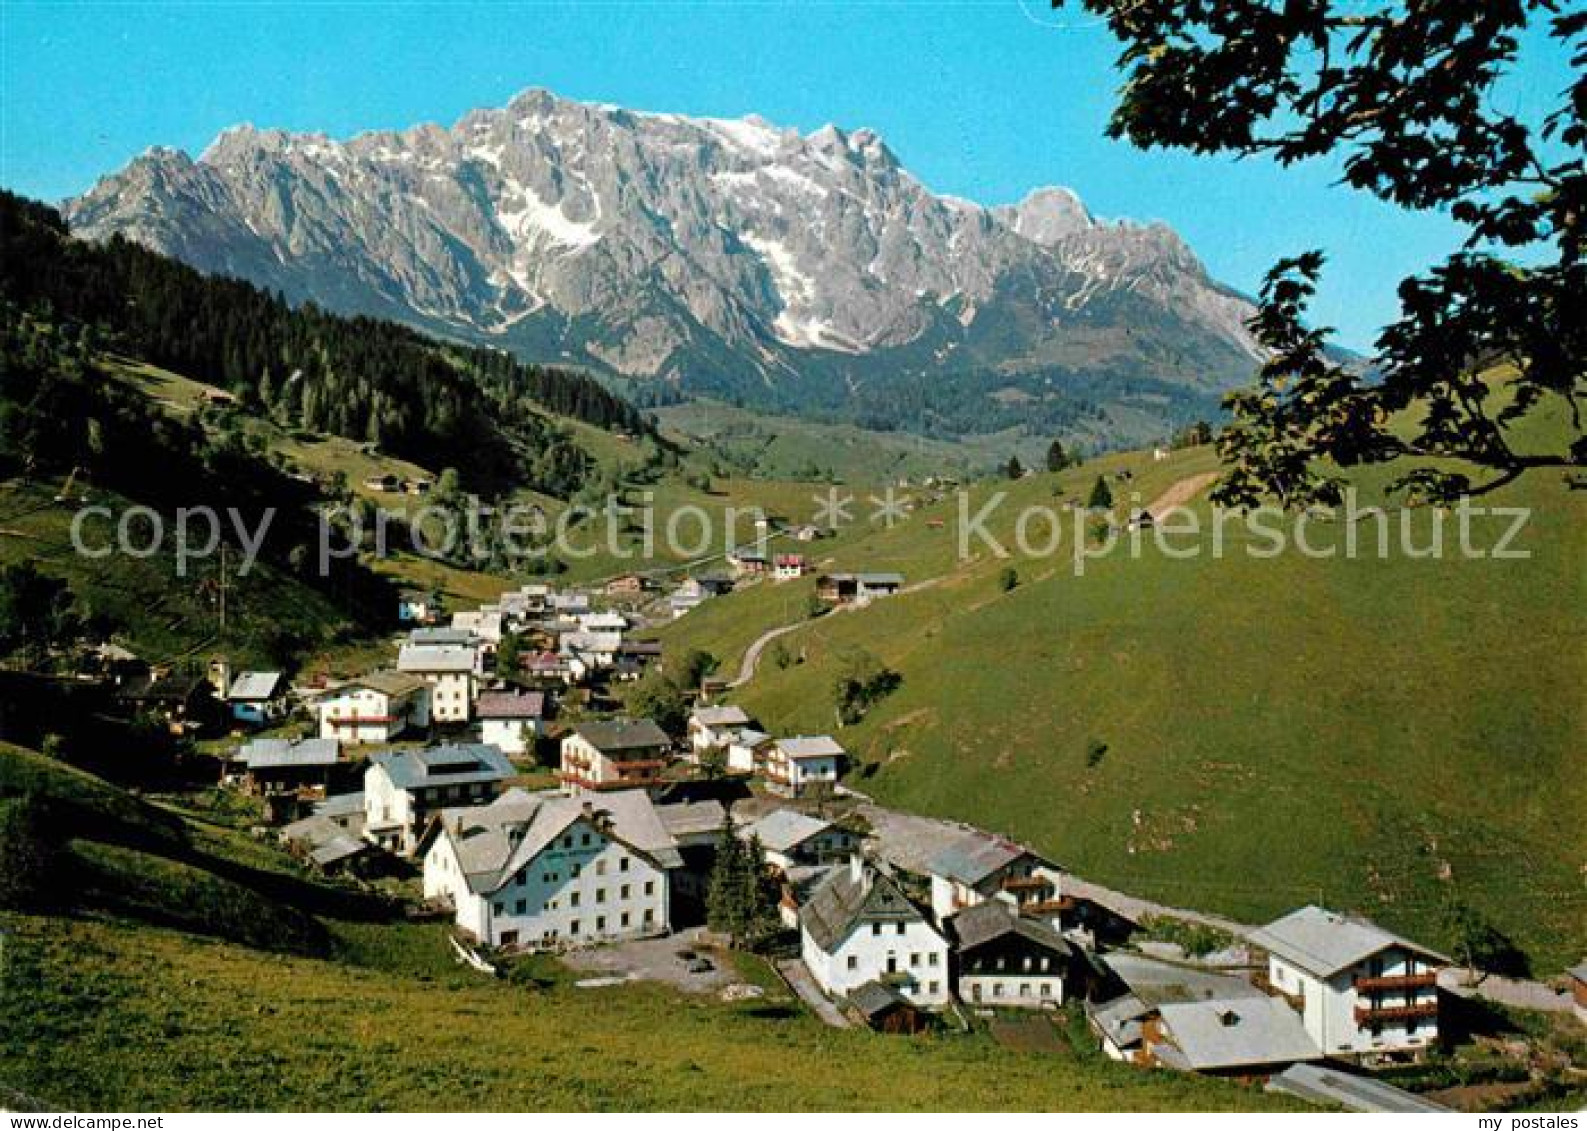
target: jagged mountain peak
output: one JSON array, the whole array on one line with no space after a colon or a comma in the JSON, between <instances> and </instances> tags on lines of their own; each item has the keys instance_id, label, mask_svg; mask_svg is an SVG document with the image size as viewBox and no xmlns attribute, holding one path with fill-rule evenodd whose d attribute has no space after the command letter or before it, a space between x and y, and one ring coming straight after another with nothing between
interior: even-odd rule
<instances>
[{"instance_id":1,"label":"jagged mountain peak","mask_svg":"<svg viewBox=\"0 0 1587 1131\"><path fill-rule=\"evenodd\" d=\"M1016 204L994 209L932 192L912 176L876 130L828 125L804 134L758 117L706 118L580 102L530 87L499 108L469 111L449 127L430 124L335 138L245 125L226 130L195 161L172 153L143 158L65 206L69 223L89 238L123 232L205 269L228 271L334 309L396 317L452 335L498 344L534 359L579 363L635 377L669 377L713 386L795 384L817 370L841 371L851 386L875 372L944 373L972 364L1014 371L1055 362L1084 369L1100 352L1071 345L1148 325L1198 346L1164 348L1140 366L1145 375L1223 383L1245 374L1199 372L1201 357L1229 370L1251 353L1235 298L1209 282L1193 253L1168 228L1098 223L1073 191L1042 187ZM1162 356L1195 354L1198 371L1171 373ZM1122 365L1111 346L1105 364Z\"/></svg>"}]
</instances>

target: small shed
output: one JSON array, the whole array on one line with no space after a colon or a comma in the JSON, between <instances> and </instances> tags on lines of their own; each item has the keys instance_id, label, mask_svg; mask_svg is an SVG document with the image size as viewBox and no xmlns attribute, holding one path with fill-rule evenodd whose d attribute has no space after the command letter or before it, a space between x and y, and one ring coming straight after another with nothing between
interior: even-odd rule
<instances>
[{"instance_id":1,"label":"small shed","mask_svg":"<svg viewBox=\"0 0 1587 1131\"><path fill-rule=\"evenodd\" d=\"M848 995L847 1001L849 1014L856 1020L879 1032L890 1033L916 1033L925 1028L928 1022L921 1010L891 987L878 980L873 980L858 987Z\"/></svg>"}]
</instances>

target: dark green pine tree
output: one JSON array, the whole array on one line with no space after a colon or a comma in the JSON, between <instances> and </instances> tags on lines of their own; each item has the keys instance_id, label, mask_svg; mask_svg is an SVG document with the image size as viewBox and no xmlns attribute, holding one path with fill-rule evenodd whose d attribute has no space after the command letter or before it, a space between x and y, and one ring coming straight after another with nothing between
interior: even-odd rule
<instances>
[{"instance_id":1,"label":"dark green pine tree","mask_svg":"<svg viewBox=\"0 0 1587 1131\"><path fill-rule=\"evenodd\" d=\"M1099 475L1096 480L1090 494L1087 505L1091 509L1111 509L1114 501L1111 491L1103 477Z\"/></svg>"}]
</instances>

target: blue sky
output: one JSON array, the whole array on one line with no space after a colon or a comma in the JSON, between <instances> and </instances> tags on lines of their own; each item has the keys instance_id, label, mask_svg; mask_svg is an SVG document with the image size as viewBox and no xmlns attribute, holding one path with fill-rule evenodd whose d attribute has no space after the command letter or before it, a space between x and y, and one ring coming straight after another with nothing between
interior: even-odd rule
<instances>
[{"instance_id":1,"label":"blue sky","mask_svg":"<svg viewBox=\"0 0 1587 1131\"><path fill-rule=\"evenodd\" d=\"M1137 150L1102 136L1117 84L1114 41L1082 12L1051 13L1044 0L765 2L761 0L465 4L208 2L154 5L0 1L0 184L51 201L80 192L151 144L199 151L224 127L241 122L342 135L427 121L449 124L472 107L503 105L518 90L537 85L582 100L711 116L759 115L809 131L827 122L878 129L907 166L931 188L989 204L1011 201L1042 183L1071 186L1099 216L1165 220L1186 236L1217 278L1252 292L1274 258L1316 246L1328 251L1331 265L1315 315L1354 347L1365 347L1393 312L1398 278L1436 260L1457 245L1457 229L1441 216L1408 214L1332 184L1338 170L1324 163L1300 168ZM1506 92L1516 109L1539 113L1567 79L1557 58L1540 75L1519 77Z\"/></svg>"}]
</instances>

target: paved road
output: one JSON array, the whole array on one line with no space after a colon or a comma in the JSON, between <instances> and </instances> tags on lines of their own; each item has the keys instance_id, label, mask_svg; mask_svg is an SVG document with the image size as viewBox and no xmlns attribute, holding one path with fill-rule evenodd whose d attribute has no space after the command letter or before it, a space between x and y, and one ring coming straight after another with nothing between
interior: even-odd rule
<instances>
[{"instance_id":1,"label":"paved road","mask_svg":"<svg viewBox=\"0 0 1587 1131\"><path fill-rule=\"evenodd\" d=\"M1474 997L1507 1006L1551 1012L1565 1012L1572 1008L1571 994L1534 981L1513 979L1497 975L1487 975L1475 984L1466 984L1467 971L1460 967L1451 967L1440 971L1439 988L1462 997Z\"/></svg>"}]
</instances>

